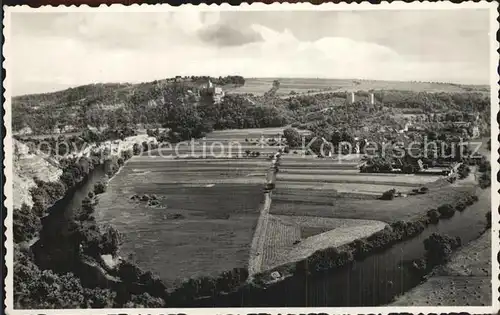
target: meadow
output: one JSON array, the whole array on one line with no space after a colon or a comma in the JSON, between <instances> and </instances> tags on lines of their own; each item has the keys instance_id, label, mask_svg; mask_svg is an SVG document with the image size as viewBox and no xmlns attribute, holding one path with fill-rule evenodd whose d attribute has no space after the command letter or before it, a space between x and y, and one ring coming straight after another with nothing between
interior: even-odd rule
<instances>
[{"instance_id":1,"label":"meadow","mask_svg":"<svg viewBox=\"0 0 500 315\"><path fill-rule=\"evenodd\" d=\"M227 93L236 93L240 94L251 93L257 95L262 95L271 89L274 80L280 80L280 87L277 93L280 96L288 95L293 91L299 94L311 92L316 93L326 91L334 92L335 91L356 91L361 90L365 91L372 90L403 90L419 92L459 92L482 91L487 91L488 86L467 86L448 83L426 82L409 82L369 80L341 79L300 78L246 78L244 86L234 88L228 87Z\"/></svg>"},{"instance_id":2,"label":"meadow","mask_svg":"<svg viewBox=\"0 0 500 315\"><path fill-rule=\"evenodd\" d=\"M154 151L151 156L145 154L131 158L120 172L111 179L106 193L99 196L99 204L96 212L100 223L110 223L122 233L124 240L120 250L120 255L133 261L139 266L156 274L169 286L176 286L190 278L201 276L216 276L225 271L235 268L247 268L252 239L264 198L263 190L270 162L263 158L222 158L186 159L164 158ZM239 135L229 134L231 138ZM226 139L227 133L221 137Z\"/></svg>"}]
</instances>

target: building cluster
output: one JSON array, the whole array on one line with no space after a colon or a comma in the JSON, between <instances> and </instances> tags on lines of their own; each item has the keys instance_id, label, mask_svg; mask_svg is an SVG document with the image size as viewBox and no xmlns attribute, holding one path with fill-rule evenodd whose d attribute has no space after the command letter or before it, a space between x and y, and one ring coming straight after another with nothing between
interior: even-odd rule
<instances>
[{"instance_id":1,"label":"building cluster","mask_svg":"<svg viewBox=\"0 0 500 315\"><path fill-rule=\"evenodd\" d=\"M207 84L202 88L203 92L204 92L210 96L211 96L214 102L216 103L220 103L225 95L225 94L222 88L214 86L210 80L208 80Z\"/></svg>"}]
</instances>

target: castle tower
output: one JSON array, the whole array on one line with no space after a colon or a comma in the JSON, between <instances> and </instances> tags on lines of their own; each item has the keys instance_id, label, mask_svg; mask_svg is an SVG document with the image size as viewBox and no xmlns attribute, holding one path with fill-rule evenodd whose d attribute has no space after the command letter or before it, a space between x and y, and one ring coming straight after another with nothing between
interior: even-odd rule
<instances>
[{"instance_id":1,"label":"castle tower","mask_svg":"<svg viewBox=\"0 0 500 315\"><path fill-rule=\"evenodd\" d=\"M375 104L375 100L374 95L373 93L370 93L370 105L374 105Z\"/></svg>"},{"instance_id":2,"label":"castle tower","mask_svg":"<svg viewBox=\"0 0 500 315\"><path fill-rule=\"evenodd\" d=\"M347 92L346 90L346 104L353 104L355 101L355 96L354 92Z\"/></svg>"}]
</instances>

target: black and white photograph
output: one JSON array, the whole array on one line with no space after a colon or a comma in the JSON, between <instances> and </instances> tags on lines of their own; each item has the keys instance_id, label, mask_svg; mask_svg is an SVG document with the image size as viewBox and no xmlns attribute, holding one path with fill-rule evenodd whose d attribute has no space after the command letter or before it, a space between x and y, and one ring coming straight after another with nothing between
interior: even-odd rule
<instances>
[{"instance_id":1,"label":"black and white photograph","mask_svg":"<svg viewBox=\"0 0 500 315\"><path fill-rule=\"evenodd\" d=\"M493 314L499 310L498 179L498 60L498 3L438 3L330 4L246 4L241 6L165 5L78 7L4 7L5 128L4 149L6 251L5 300L8 314L82 314L193 314L389 313L393 312Z\"/></svg>"}]
</instances>

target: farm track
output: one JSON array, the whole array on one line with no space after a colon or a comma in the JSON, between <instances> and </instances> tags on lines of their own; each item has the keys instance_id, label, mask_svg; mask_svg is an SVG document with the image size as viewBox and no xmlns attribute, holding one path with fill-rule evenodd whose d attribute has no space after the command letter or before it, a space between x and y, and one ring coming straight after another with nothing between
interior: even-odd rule
<instances>
[{"instance_id":1,"label":"farm track","mask_svg":"<svg viewBox=\"0 0 500 315\"><path fill-rule=\"evenodd\" d=\"M265 200L261 210L260 214L255 231L251 246L249 261L248 265L249 279L250 279L256 274L260 272L262 268L264 248L264 244L266 240L267 233L269 222L269 211L271 204L271 198L270 193L265 193Z\"/></svg>"},{"instance_id":2,"label":"farm track","mask_svg":"<svg viewBox=\"0 0 500 315\"><path fill-rule=\"evenodd\" d=\"M249 274L248 281L251 281L254 275L260 272L263 264L265 243L267 238L267 233L269 226L269 213L271 205L271 197L272 191L267 191L265 194L264 204L261 209L251 246L249 258L248 269ZM275 155L267 174L267 184L275 184L276 178L274 168L277 159Z\"/></svg>"}]
</instances>

